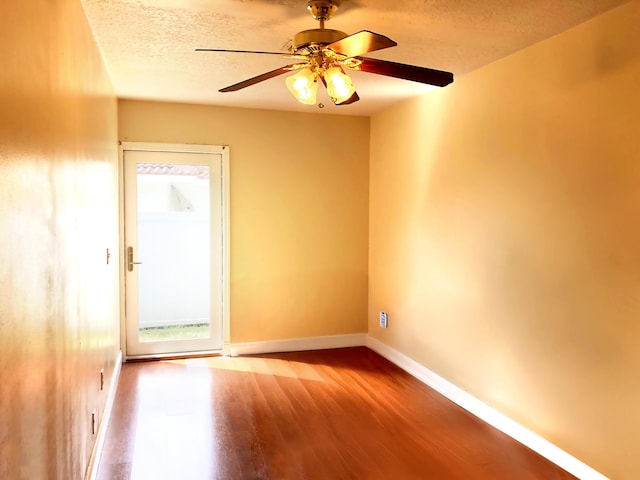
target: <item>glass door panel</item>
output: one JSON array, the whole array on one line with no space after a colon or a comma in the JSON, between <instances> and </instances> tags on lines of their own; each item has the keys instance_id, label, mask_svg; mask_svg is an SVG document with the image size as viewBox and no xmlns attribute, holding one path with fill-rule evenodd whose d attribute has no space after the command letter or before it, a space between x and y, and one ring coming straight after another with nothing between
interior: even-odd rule
<instances>
[{"instance_id":1,"label":"glass door panel","mask_svg":"<svg viewBox=\"0 0 640 480\"><path fill-rule=\"evenodd\" d=\"M140 342L166 341L207 338L210 331L211 280L210 275L210 218L209 165L164 165L136 163L137 187L137 202L138 260L142 263L138 270L138 325Z\"/></svg>"}]
</instances>

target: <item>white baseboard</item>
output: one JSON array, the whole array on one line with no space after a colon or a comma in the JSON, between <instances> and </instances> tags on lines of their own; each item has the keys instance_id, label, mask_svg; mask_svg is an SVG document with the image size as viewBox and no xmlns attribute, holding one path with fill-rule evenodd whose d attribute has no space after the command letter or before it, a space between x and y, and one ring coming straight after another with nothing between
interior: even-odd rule
<instances>
[{"instance_id":1,"label":"white baseboard","mask_svg":"<svg viewBox=\"0 0 640 480\"><path fill-rule=\"evenodd\" d=\"M102 418L99 424L97 433L85 475L85 480L96 480L98 472L98 468L108 428L109 421L115 400L115 397L123 360L122 351L119 351L115 363L113 373L112 373L104 409L102 413Z\"/></svg>"},{"instance_id":2,"label":"white baseboard","mask_svg":"<svg viewBox=\"0 0 640 480\"><path fill-rule=\"evenodd\" d=\"M352 334L328 336L266 341L239 343L232 343L225 346L225 353L231 356L295 351L318 350L361 346L365 346L367 334Z\"/></svg>"},{"instance_id":3,"label":"white baseboard","mask_svg":"<svg viewBox=\"0 0 640 480\"><path fill-rule=\"evenodd\" d=\"M387 359L458 405L492 426L513 438L575 476L583 480L610 480L605 476L563 450L531 431L434 373L426 367L371 336L366 337L366 346Z\"/></svg>"}]
</instances>

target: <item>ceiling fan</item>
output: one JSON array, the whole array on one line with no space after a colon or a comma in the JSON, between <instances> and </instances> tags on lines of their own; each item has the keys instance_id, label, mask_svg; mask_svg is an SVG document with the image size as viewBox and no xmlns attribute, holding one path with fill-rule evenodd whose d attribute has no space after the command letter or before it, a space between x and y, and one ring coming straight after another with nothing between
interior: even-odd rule
<instances>
[{"instance_id":1,"label":"ceiling fan","mask_svg":"<svg viewBox=\"0 0 640 480\"><path fill-rule=\"evenodd\" d=\"M366 72L442 87L453 82L453 74L449 72L360 56L367 53L395 46L398 44L386 36L365 30L349 35L341 31L324 28L325 23L337 11L339 4L338 0L308 0L307 9L319 23L319 28L298 32L293 38L289 53L199 48L195 51L245 53L278 55L302 61L287 65L221 89L220 92L233 92L256 84L288 72L298 71L293 75L285 79L285 83L295 98L302 103L312 105L316 103L317 90L319 80L323 83L333 103L337 105L347 105L360 100L351 79L344 71L352 70Z\"/></svg>"}]
</instances>

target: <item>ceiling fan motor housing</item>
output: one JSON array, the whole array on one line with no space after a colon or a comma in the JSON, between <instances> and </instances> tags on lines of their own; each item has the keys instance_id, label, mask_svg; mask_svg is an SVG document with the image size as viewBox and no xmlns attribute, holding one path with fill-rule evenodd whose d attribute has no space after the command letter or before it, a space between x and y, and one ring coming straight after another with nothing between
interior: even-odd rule
<instances>
[{"instance_id":1,"label":"ceiling fan motor housing","mask_svg":"<svg viewBox=\"0 0 640 480\"><path fill-rule=\"evenodd\" d=\"M331 29L312 29L299 32L293 37L292 46L295 53L304 55L316 53L322 50L322 47L342 39L348 36L345 32Z\"/></svg>"}]
</instances>

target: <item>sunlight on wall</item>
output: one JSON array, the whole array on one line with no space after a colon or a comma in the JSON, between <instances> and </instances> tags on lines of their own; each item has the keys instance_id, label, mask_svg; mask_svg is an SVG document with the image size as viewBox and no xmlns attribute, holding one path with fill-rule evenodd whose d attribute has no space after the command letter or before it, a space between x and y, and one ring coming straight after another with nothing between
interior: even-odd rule
<instances>
[{"instance_id":1,"label":"sunlight on wall","mask_svg":"<svg viewBox=\"0 0 640 480\"><path fill-rule=\"evenodd\" d=\"M79 1L69 0L50 2L28 0L0 3L2 29L0 83L0 232L0 371L2 390L0 397L0 478L83 478L96 437L91 431L91 414L95 411L101 423L108 390L100 390L100 372L104 369L107 388L111 381L119 353L118 304L117 120L116 101L100 55Z\"/></svg>"},{"instance_id":2,"label":"sunlight on wall","mask_svg":"<svg viewBox=\"0 0 640 480\"><path fill-rule=\"evenodd\" d=\"M640 476L640 445L636 441L640 415L631 407L640 400L640 389L634 379L640 359L636 343L640 305L636 279L640 266L640 228L635 220L640 207L637 120L640 113L640 45L637 41L640 2L633 1L584 24L458 79L450 86L399 105L371 118L369 333L612 478L633 479ZM389 312L389 329L377 327L378 311Z\"/></svg>"}]
</instances>

